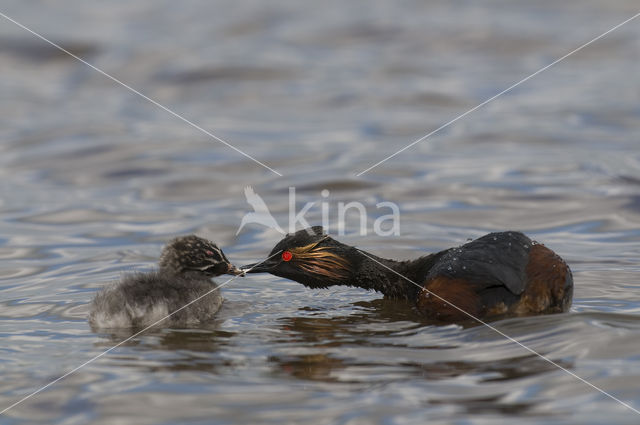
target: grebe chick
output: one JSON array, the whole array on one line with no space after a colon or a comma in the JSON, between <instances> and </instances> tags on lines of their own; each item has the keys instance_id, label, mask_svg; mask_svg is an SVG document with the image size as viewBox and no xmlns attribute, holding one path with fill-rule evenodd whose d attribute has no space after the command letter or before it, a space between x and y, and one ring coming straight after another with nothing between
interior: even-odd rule
<instances>
[{"instance_id":1,"label":"grebe chick","mask_svg":"<svg viewBox=\"0 0 640 425\"><path fill-rule=\"evenodd\" d=\"M134 273L125 275L122 279L99 292L91 303L89 321L93 328L139 328L152 324L215 288L216 284L210 278L224 274L240 275L244 273L231 264L222 251L214 243L194 235L175 238L163 249L159 263L159 269L145 273ZM181 326L192 325L209 321L219 309L223 299L218 289L161 322L163 326Z\"/></svg>"},{"instance_id":2,"label":"grebe chick","mask_svg":"<svg viewBox=\"0 0 640 425\"><path fill-rule=\"evenodd\" d=\"M461 246L407 261L399 261L384 259L341 243L324 234L322 227L316 226L286 236L275 246L270 254L273 258L260 264L243 266L248 273L268 272L274 275L294 280L310 288L323 288L335 285L346 285L379 291L389 298L410 300L421 314L430 319L447 322L460 322L472 319L464 311L477 318L532 315L567 311L572 301L573 281L570 269L560 257L544 245L533 242L519 231L491 233Z\"/></svg>"}]
</instances>

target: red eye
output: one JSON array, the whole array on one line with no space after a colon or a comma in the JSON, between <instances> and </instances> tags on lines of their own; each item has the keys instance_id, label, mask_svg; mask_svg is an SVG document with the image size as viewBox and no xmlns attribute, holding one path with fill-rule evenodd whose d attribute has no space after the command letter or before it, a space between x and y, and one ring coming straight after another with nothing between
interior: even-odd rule
<instances>
[{"instance_id":1,"label":"red eye","mask_svg":"<svg viewBox=\"0 0 640 425\"><path fill-rule=\"evenodd\" d=\"M282 260L286 262L287 262L291 260L293 256L291 252L289 251L284 251L282 254Z\"/></svg>"},{"instance_id":2,"label":"red eye","mask_svg":"<svg viewBox=\"0 0 640 425\"><path fill-rule=\"evenodd\" d=\"M205 254L209 256L212 256L213 254L213 252L209 250L205 251Z\"/></svg>"}]
</instances>

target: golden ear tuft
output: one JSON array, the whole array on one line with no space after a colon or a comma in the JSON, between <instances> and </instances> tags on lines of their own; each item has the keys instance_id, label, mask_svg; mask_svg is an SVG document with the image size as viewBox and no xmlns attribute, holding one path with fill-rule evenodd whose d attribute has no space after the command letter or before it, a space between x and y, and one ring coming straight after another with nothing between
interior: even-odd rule
<instances>
[{"instance_id":1,"label":"golden ear tuft","mask_svg":"<svg viewBox=\"0 0 640 425\"><path fill-rule=\"evenodd\" d=\"M308 245L290 249L293 255L293 259L300 268L308 272L326 277L333 280L339 280L347 278L350 275L349 262L340 256L330 251L329 247L316 247L322 241L319 241Z\"/></svg>"}]
</instances>

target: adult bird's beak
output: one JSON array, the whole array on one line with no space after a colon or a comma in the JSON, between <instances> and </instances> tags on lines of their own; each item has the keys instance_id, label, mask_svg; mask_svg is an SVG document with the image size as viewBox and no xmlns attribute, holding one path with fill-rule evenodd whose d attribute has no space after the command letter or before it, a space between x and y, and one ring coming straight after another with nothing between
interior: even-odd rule
<instances>
[{"instance_id":1,"label":"adult bird's beak","mask_svg":"<svg viewBox=\"0 0 640 425\"><path fill-rule=\"evenodd\" d=\"M273 268L277 266L278 262L274 261L264 261L262 262L245 265L241 267L242 271L246 273L253 273L270 272Z\"/></svg>"},{"instance_id":2,"label":"adult bird's beak","mask_svg":"<svg viewBox=\"0 0 640 425\"><path fill-rule=\"evenodd\" d=\"M238 268L232 264L228 264L228 268L226 274L236 275L240 275L244 276L245 275L245 271L241 269Z\"/></svg>"}]
</instances>

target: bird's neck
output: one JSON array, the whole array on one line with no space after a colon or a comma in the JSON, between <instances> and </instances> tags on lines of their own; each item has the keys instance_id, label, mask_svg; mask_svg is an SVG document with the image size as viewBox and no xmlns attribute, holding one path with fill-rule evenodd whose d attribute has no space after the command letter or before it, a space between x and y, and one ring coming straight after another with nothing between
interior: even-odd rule
<instances>
[{"instance_id":1,"label":"bird's neck","mask_svg":"<svg viewBox=\"0 0 640 425\"><path fill-rule=\"evenodd\" d=\"M398 261L382 258L358 249L354 248L355 252L353 256L355 265L354 271L352 275L350 285L378 291L390 298L414 300L423 284L425 277L435 261L436 253L413 260L403 261Z\"/></svg>"}]
</instances>

